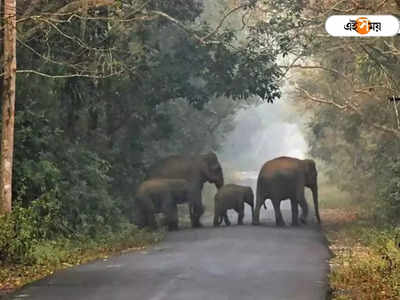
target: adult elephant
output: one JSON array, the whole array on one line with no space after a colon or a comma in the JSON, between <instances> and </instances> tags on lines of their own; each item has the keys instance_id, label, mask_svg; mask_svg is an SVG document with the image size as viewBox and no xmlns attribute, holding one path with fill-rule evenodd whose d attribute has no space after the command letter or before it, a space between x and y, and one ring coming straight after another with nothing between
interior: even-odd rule
<instances>
[{"instance_id":1,"label":"adult elephant","mask_svg":"<svg viewBox=\"0 0 400 300\"><path fill-rule=\"evenodd\" d=\"M256 203L253 222L255 225L259 224L259 219L260 209L266 199L271 199L275 211L276 225L281 226L285 225L280 208L280 202L286 199L290 199L291 203L292 219L292 225L298 225L298 203L302 208L301 222L306 223L308 212L308 206L304 194L304 188L307 187L311 189L313 196L316 218L320 224L320 217L318 207L318 196L317 173L315 162L309 159L302 160L289 157L279 157L265 163L259 173L257 182Z\"/></svg>"},{"instance_id":2,"label":"adult elephant","mask_svg":"<svg viewBox=\"0 0 400 300\"><path fill-rule=\"evenodd\" d=\"M190 187L187 181L182 179L151 179L145 181L139 185L134 198L136 211L136 222L139 227L147 227L156 228L157 226L155 218L155 213L164 213L167 225L169 230L178 230L178 220L177 205L183 203L187 202Z\"/></svg>"},{"instance_id":3,"label":"adult elephant","mask_svg":"<svg viewBox=\"0 0 400 300\"><path fill-rule=\"evenodd\" d=\"M219 226L224 219L225 225L229 226L231 224L227 215L227 209L234 209L238 214L238 225L243 225L244 209L244 204L247 203L251 208L252 214L253 216L254 199L254 195L251 187L247 186L242 186L234 184L227 184L220 188L215 196L215 201L214 222L214 226Z\"/></svg>"},{"instance_id":4,"label":"adult elephant","mask_svg":"<svg viewBox=\"0 0 400 300\"><path fill-rule=\"evenodd\" d=\"M215 153L211 152L206 154L189 156L178 155L170 156L158 162L149 169L148 178L159 178L182 179L188 180L190 187L188 198L190 215L192 227L201 227L200 218L204 211L203 207L201 194L203 186L205 182L214 183L218 190L224 183L224 181L222 169Z\"/></svg>"}]
</instances>

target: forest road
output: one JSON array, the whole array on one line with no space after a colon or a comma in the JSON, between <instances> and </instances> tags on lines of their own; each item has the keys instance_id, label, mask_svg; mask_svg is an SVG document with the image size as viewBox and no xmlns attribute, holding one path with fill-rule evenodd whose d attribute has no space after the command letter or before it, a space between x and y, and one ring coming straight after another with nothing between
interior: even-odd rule
<instances>
[{"instance_id":1,"label":"forest road","mask_svg":"<svg viewBox=\"0 0 400 300\"><path fill-rule=\"evenodd\" d=\"M52 300L218 300L243 300L252 299L275 300L320 300L326 298L329 251L325 239L318 226L313 224L294 228L287 226L283 228L275 228L270 210L267 219L265 215L260 226L250 226L251 217L247 213L244 226L236 226L236 213L230 214L232 223L230 227L223 226L216 228L211 227L211 218L206 218L205 228L195 229L185 229L168 234L165 241L146 251L126 254L61 271L52 276L36 282L8 296L7 299ZM291 213L284 209L285 220L289 223Z\"/></svg>"}]
</instances>

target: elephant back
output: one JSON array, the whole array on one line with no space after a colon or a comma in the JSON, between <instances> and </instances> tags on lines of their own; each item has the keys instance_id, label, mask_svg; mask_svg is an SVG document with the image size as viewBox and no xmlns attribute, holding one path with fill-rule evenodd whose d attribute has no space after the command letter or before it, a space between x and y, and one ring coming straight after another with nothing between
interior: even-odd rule
<instances>
[{"instance_id":1,"label":"elephant back","mask_svg":"<svg viewBox=\"0 0 400 300\"><path fill-rule=\"evenodd\" d=\"M243 202L248 193L248 191L249 187L245 186L242 186L234 184L226 184L220 188L215 196L215 199L216 205L221 205L226 207L227 208L233 208L240 204L240 202Z\"/></svg>"},{"instance_id":2,"label":"elephant back","mask_svg":"<svg viewBox=\"0 0 400 300\"><path fill-rule=\"evenodd\" d=\"M170 156L154 164L149 170L148 174L148 178L161 178L180 179L184 179L189 180L197 175L196 168L197 169L195 161L189 157L174 155L175 156Z\"/></svg>"},{"instance_id":3,"label":"elephant back","mask_svg":"<svg viewBox=\"0 0 400 300\"><path fill-rule=\"evenodd\" d=\"M188 156L174 155L170 156L158 162L151 167L148 172L148 178L159 178L182 179L189 181L192 185L195 184L201 188L206 181L214 183L218 188L223 185L223 178L222 169L214 152L202 155Z\"/></svg>"},{"instance_id":4,"label":"elephant back","mask_svg":"<svg viewBox=\"0 0 400 300\"><path fill-rule=\"evenodd\" d=\"M260 172L259 177L260 177L267 182L269 181L274 184L272 180L290 180L298 177L300 172L302 172L302 160L294 158L288 157L279 157L272 160L266 162L263 166Z\"/></svg>"}]
</instances>

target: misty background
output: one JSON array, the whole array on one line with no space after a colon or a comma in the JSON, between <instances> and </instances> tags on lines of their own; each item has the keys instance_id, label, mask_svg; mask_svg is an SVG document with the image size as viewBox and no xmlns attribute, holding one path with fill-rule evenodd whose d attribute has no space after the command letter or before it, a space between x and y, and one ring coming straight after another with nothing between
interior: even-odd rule
<instances>
[{"instance_id":1,"label":"misty background","mask_svg":"<svg viewBox=\"0 0 400 300\"><path fill-rule=\"evenodd\" d=\"M218 153L221 158L223 164L227 164L229 167L238 171L257 172L265 161L281 156L289 156L304 159L307 151L307 145L298 122L294 122L293 117L289 103L284 98L274 103L265 103L240 110L235 117L235 127L233 131L229 133L222 145L222 150Z\"/></svg>"},{"instance_id":2,"label":"misty background","mask_svg":"<svg viewBox=\"0 0 400 300\"><path fill-rule=\"evenodd\" d=\"M299 115L294 104L290 99L290 94L283 89L283 93L281 99L273 103L263 103L254 99L251 104L242 108L234 115L233 122L233 129L226 134L220 148L217 152L218 157L224 172L225 184L232 183L242 185L251 186L256 196L256 183L259 171L264 163L269 160L282 156L289 156L301 159L307 158L308 146L304 134L304 126L307 121L306 115ZM207 211L213 214L214 198L217 189L210 184L206 184L203 194ZM267 213L262 209L261 215L273 219L273 213L271 201L265 201L268 208ZM309 214L314 215L313 210L311 193L306 188L306 197L311 209ZM251 213L250 208L246 205L246 214L245 221L250 222ZM290 201L283 201L281 205L282 209L290 209ZM230 212L230 216L232 220L236 221L236 213Z\"/></svg>"}]
</instances>

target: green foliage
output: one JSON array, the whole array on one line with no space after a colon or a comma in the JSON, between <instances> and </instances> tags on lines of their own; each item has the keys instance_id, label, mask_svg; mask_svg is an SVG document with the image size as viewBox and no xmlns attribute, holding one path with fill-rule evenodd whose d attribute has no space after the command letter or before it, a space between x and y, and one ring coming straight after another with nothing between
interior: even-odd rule
<instances>
[{"instance_id":1,"label":"green foliage","mask_svg":"<svg viewBox=\"0 0 400 300\"><path fill-rule=\"evenodd\" d=\"M0 258L4 261L32 263L33 261L32 250L41 240L48 239L60 234L63 230L60 223L61 219L59 204L52 199L44 197L32 202L29 207L25 208L19 206L15 206L11 214L0 217Z\"/></svg>"}]
</instances>

